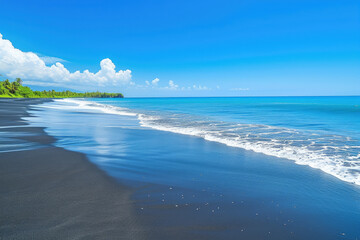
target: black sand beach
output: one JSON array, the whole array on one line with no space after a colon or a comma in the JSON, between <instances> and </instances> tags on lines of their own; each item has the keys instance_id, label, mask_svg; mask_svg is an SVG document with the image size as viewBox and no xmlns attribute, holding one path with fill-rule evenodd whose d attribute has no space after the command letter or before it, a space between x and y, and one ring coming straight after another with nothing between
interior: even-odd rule
<instances>
[{"instance_id":1,"label":"black sand beach","mask_svg":"<svg viewBox=\"0 0 360 240\"><path fill-rule=\"evenodd\" d=\"M359 189L319 170L295 164L286 160L227 146L195 137L136 127L137 123L125 116L106 114L75 109L63 109L64 105L54 102L42 105L30 106L47 100L0 99L0 239L180 239L249 239L253 240L272 239L357 239L359 235Z\"/></svg>"},{"instance_id":2,"label":"black sand beach","mask_svg":"<svg viewBox=\"0 0 360 240\"><path fill-rule=\"evenodd\" d=\"M133 212L133 202L129 199L133 191L120 185L88 161L85 155L53 146L54 139L46 134L41 127L27 127L27 123L20 118L28 115L27 111L31 104L41 103L47 100L0 99L0 131L2 150L0 154L0 239L142 239L137 219ZM29 143L36 149L30 150L20 150ZM12 152L4 152L11 147Z\"/></svg>"}]
</instances>

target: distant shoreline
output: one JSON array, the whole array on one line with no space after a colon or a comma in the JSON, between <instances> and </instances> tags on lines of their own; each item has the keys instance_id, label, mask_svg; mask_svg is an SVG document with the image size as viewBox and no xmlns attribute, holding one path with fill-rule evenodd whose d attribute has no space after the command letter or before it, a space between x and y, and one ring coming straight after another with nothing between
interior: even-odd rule
<instances>
[{"instance_id":1,"label":"distant shoreline","mask_svg":"<svg viewBox=\"0 0 360 240\"><path fill-rule=\"evenodd\" d=\"M22 81L19 77L15 81L11 82L7 79L3 81L0 81L0 98L124 98L123 94L119 93L110 93L95 91L97 92L84 92L86 93L73 92L68 90L59 92L54 90L45 91L34 91L29 87L22 85Z\"/></svg>"}]
</instances>

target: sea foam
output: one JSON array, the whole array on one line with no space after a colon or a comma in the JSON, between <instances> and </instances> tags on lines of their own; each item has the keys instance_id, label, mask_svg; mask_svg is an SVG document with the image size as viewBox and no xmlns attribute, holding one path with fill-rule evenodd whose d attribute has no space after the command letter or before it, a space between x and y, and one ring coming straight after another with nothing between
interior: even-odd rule
<instances>
[{"instance_id":1,"label":"sea foam","mask_svg":"<svg viewBox=\"0 0 360 240\"><path fill-rule=\"evenodd\" d=\"M66 106L70 108L77 108L94 111L100 111L105 113L137 117L141 126L159 130L200 137L208 141L212 141L224 144L228 146L240 148L281 158L285 158L293 161L298 164L307 165L313 168L319 169L344 181L360 185L360 147L357 141L345 136L326 134L320 131L301 131L294 129L257 124L243 124L227 122L213 121L184 114L179 114L146 112L146 113L125 108L89 101L70 99L56 100L65 104L62 108Z\"/></svg>"}]
</instances>

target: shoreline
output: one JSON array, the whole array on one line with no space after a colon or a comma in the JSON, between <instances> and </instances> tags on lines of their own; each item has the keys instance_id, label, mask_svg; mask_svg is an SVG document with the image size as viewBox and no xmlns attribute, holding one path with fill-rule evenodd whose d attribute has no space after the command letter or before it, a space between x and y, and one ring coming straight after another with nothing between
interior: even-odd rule
<instances>
[{"instance_id":1,"label":"shoreline","mask_svg":"<svg viewBox=\"0 0 360 240\"><path fill-rule=\"evenodd\" d=\"M359 212L359 189L319 170L295 164L287 160L232 147L191 136L138 127L138 122L128 116L105 114L88 111L79 111L56 101L37 106L32 104L44 102L36 99L0 100L0 220L0 239L158 239L255 239L339 239L344 236L350 239L358 238Z\"/></svg>"},{"instance_id":2,"label":"shoreline","mask_svg":"<svg viewBox=\"0 0 360 240\"><path fill-rule=\"evenodd\" d=\"M68 238L77 239L85 238L90 239L106 238L111 239L120 237L128 239L142 239L142 233L134 208L134 201L130 199L133 192L130 188L121 185L89 161L84 154L66 150L62 148L53 146L55 139L44 132L43 128L27 126L27 122L20 118L32 116L26 111L31 109L31 105L38 104L51 100L47 99L0 99L0 131L4 137L0 139L5 150L0 152L0 220L0 239L52 239L57 238L64 239ZM6 152L6 146L15 146L12 152Z\"/></svg>"},{"instance_id":3,"label":"shoreline","mask_svg":"<svg viewBox=\"0 0 360 240\"><path fill-rule=\"evenodd\" d=\"M233 148L217 142L208 141L198 137L141 127L136 117L120 114L109 114L87 108L77 107L70 103L56 101L35 108L42 111L29 111L38 118L29 119L32 126L46 126L46 132L58 138L57 146L86 154L89 160L119 182L135 190L132 197L136 203L136 210L144 227L146 238L153 239L231 239L239 238L250 239L336 239L345 234L348 239L359 237L359 202L357 198L360 189L322 171L306 166L295 164L287 159L274 157L238 148Z\"/></svg>"}]
</instances>

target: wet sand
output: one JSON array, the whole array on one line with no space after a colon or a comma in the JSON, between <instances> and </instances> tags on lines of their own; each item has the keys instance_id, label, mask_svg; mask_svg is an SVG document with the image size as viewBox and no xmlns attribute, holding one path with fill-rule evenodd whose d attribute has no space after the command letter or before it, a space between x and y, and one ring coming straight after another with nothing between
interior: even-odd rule
<instances>
[{"instance_id":1,"label":"wet sand","mask_svg":"<svg viewBox=\"0 0 360 240\"><path fill-rule=\"evenodd\" d=\"M55 139L45 133L42 127L30 127L20 118L30 115L26 112L32 105L52 100L34 99L0 99L0 198L0 239L143 239L143 234L133 208L134 203L130 198L132 190L119 184L87 160L85 155L53 146ZM12 149L8 153L7 149Z\"/></svg>"}]
</instances>

